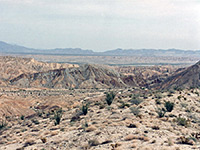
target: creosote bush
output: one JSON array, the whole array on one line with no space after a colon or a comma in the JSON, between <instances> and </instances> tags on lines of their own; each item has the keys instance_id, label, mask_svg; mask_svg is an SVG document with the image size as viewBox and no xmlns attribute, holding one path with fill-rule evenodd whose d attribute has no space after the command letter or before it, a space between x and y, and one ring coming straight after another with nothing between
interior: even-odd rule
<instances>
[{"instance_id":1,"label":"creosote bush","mask_svg":"<svg viewBox=\"0 0 200 150\"><path fill-rule=\"evenodd\" d=\"M105 99L108 105L111 105L115 97L115 96L114 92L111 92L106 94L106 99Z\"/></svg>"},{"instance_id":2,"label":"creosote bush","mask_svg":"<svg viewBox=\"0 0 200 150\"><path fill-rule=\"evenodd\" d=\"M31 121L36 125L40 124L38 123L40 122L36 119L32 119Z\"/></svg>"},{"instance_id":3,"label":"creosote bush","mask_svg":"<svg viewBox=\"0 0 200 150\"><path fill-rule=\"evenodd\" d=\"M20 119L23 120L25 119L24 115L21 115Z\"/></svg>"},{"instance_id":4,"label":"creosote bush","mask_svg":"<svg viewBox=\"0 0 200 150\"><path fill-rule=\"evenodd\" d=\"M178 98L178 100L180 100L182 96L180 95L176 98Z\"/></svg>"},{"instance_id":5,"label":"creosote bush","mask_svg":"<svg viewBox=\"0 0 200 150\"><path fill-rule=\"evenodd\" d=\"M178 117L177 120L176 120L178 125L188 127L190 123L189 120L186 119L181 117Z\"/></svg>"},{"instance_id":6,"label":"creosote bush","mask_svg":"<svg viewBox=\"0 0 200 150\"><path fill-rule=\"evenodd\" d=\"M2 120L0 123L0 130L6 127L7 125L6 121Z\"/></svg>"},{"instance_id":7,"label":"creosote bush","mask_svg":"<svg viewBox=\"0 0 200 150\"><path fill-rule=\"evenodd\" d=\"M55 123L54 121L55 125L61 124L60 123L62 117L62 113L63 113L62 109L63 108L59 109L55 111L54 110L54 115Z\"/></svg>"},{"instance_id":8,"label":"creosote bush","mask_svg":"<svg viewBox=\"0 0 200 150\"><path fill-rule=\"evenodd\" d=\"M82 111L84 115L86 115L88 111L88 108L89 104L83 104L82 107Z\"/></svg>"},{"instance_id":9,"label":"creosote bush","mask_svg":"<svg viewBox=\"0 0 200 150\"><path fill-rule=\"evenodd\" d=\"M168 112L171 112L172 111L174 107L174 103L169 101L168 101L166 102L165 103L165 107Z\"/></svg>"},{"instance_id":10,"label":"creosote bush","mask_svg":"<svg viewBox=\"0 0 200 150\"><path fill-rule=\"evenodd\" d=\"M133 104L138 105L144 101L140 98L136 98L134 97L129 101Z\"/></svg>"}]
</instances>

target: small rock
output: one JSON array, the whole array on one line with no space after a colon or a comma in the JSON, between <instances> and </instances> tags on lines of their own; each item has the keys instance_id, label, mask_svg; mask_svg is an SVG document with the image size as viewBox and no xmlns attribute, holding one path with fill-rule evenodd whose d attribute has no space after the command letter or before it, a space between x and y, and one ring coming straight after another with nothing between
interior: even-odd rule
<instances>
[{"instance_id":1,"label":"small rock","mask_svg":"<svg viewBox=\"0 0 200 150\"><path fill-rule=\"evenodd\" d=\"M129 135L127 135L124 139L125 141L129 141L135 139L136 138L135 135L131 134Z\"/></svg>"},{"instance_id":2,"label":"small rock","mask_svg":"<svg viewBox=\"0 0 200 150\"><path fill-rule=\"evenodd\" d=\"M85 131L87 132L91 132L97 129L95 126L90 126L88 127L87 127Z\"/></svg>"}]
</instances>

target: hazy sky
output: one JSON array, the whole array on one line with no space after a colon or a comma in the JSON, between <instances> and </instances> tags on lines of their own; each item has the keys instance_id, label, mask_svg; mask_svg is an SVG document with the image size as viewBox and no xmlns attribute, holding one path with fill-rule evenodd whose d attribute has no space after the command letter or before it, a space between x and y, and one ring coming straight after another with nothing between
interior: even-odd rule
<instances>
[{"instance_id":1,"label":"hazy sky","mask_svg":"<svg viewBox=\"0 0 200 150\"><path fill-rule=\"evenodd\" d=\"M0 0L0 41L3 41L34 48L54 48L58 47L67 48L71 47L74 48L92 49L96 51L102 51L111 49L122 48L126 49L131 48L135 49L142 48L157 48L166 49L170 48L187 49L200 49L200 0Z\"/></svg>"}]
</instances>

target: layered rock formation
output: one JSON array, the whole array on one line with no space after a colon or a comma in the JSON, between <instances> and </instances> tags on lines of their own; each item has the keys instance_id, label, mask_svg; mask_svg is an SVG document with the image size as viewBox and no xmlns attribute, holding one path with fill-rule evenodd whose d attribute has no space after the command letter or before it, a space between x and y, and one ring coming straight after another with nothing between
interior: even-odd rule
<instances>
[{"instance_id":1,"label":"layered rock formation","mask_svg":"<svg viewBox=\"0 0 200 150\"><path fill-rule=\"evenodd\" d=\"M196 64L189 67L185 69L180 71L181 72L176 73L165 80L165 81L161 83L160 87L163 89L178 88L183 88L181 89L195 87L200 87L200 61L196 63Z\"/></svg>"},{"instance_id":2,"label":"layered rock formation","mask_svg":"<svg viewBox=\"0 0 200 150\"><path fill-rule=\"evenodd\" d=\"M121 74L120 74L114 70L104 66L104 67L97 65L90 65L86 64L76 68L70 68L51 70L44 72L40 72L29 74L25 73L20 75L17 77L10 80L10 84L13 85L24 87L37 87L58 88L111 88L115 87L117 88L121 88L129 86L137 86L137 85L132 76L125 76Z\"/></svg>"}]
</instances>

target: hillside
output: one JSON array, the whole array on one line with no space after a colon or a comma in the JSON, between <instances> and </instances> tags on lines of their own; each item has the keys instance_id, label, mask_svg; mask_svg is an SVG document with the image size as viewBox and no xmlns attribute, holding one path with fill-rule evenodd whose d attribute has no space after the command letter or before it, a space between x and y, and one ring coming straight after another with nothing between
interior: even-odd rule
<instances>
[{"instance_id":1,"label":"hillside","mask_svg":"<svg viewBox=\"0 0 200 150\"><path fill-rule=\"evenodd\" d=\"M76 150L126 150L130 149L147 150L158 150L162 149L185 150L200 149L200 116L199 89L169 90L162 90L178 85L186 88L194 85L199 86L199 63L187 68L182 68L171 66L153 66L133 67L94 65L89 64L81 65L75 65L39 62L30 58L6 57L0 57L1 70L0 103L0 149L4 150L29 150L33 149L44 150L61 150L65 149ZM159 90L148 88L159 83Z\"/></svg>"},{"instance_id":2,"label":"hillside","mask_svg":"<svg viewBox=\"0 0 200 150\"><path fill-rule=\"evenodd\" d=\"M77 67L77 65L66 64L50 63L40 62L35 60L31 58L9 57L11 56L1 56L0 59L0 78L6 80L11 79L18 76L23 73L34 73L42 71L46 71L54 69L68 68L73 67Z\"/></svg>"},{"instance_id":3,"label":"hillside","mask_svg":"<svg viewBox=\"0 0 200 150\"><path fill-rule=\"evenodd\" d=\"M188 88L195 88L200 87L200 62L197 62L197 63L177 73L176 73L168 78L163 82L161 83L160 87L163 89L177 88L181 89Z\"/></svg>"},{"instance_id":4,"label":"hillside","mask_svg":"<svg viewBox=\"0 0 200 150\"><path fill-rule=\"evenodd\" d=\"M75 68L70 68L51 70L44 72L39 72L31 74L30 73L26 73L22 74L17 77L10 80L10 84L19 87L37 87L58 88L108 88L112 88L114 87L119 88L123 88L129 86L134 86L138 85L136 83L131 76L125 76L121 74L120 74L114 70L104 66L92 65L86 65L88 64Z\"/></svg>"}]
</instances>

